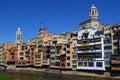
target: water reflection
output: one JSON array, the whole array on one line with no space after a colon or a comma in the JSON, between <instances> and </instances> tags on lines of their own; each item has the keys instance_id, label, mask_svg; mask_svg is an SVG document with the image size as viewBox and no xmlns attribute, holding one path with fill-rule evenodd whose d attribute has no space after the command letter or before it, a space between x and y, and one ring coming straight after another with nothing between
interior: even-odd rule
<instances>
[{"instance_id":1,"label":"water reflection","mask_svg":"<svg viewBox=\"0 0 120 80\"><path fill-rule=\"evenodd\" d=\"M35 72L30 73L26 72L2 72L4 71L0 72L0 74L3 74L7 76L12 77L13 80L106 80L107 79L102 78L87 77L77 76L70 75L56 74L47 73ZM109 79L111 80L113 79ZM110 80L108 79L107 80Z\"/></svg>"}]
</instances>

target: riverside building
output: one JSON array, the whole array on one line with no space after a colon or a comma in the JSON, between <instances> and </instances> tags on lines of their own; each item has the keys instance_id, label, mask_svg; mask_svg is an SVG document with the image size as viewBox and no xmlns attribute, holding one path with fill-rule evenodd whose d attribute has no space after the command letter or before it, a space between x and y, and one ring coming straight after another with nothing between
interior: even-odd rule
<instances>
[{"instance_id":1,"label":"riverside building","mask_svg":"<svg viewBox=\"0 0 120 80\"><path fill-rule=\"evenodd\" d=\"M49 67L50 63L50 52L51 54L50 49L51 44L50 41L54 38L54 34L48 33L46 30L46 28L40 28L39 31L39 36L37 40L37 53L35 55L34 66L37 67Z\"/></svg>"},{"instance_id":2,"label":"riverside building","mask_svg":"<svg viewBox=\"0 0 120 80\"><path fill-rule=\"evenodd\" d=\"M4 44L0 44L0 62L3 62L3 54L4 48Z\"/></svg>"},{"instance_id":3,"label":"riverside building","mask_svg":"<svg viewBox=\"0 0 120 80\"><path fill-rule=\"evenodd\" d=\"M57 36L50 42L52 42L51 49L50 64L50 68L62 69L67 70L67 69L72 70L76 70L76 62L77 56L76 58L75 50L76 42L77 32L66 32L68 33L64 33Z\"/></svg>"},{"instance_id":4,"label":"riverside building","mask_svg":"<svg viewBox=\"0 0 120 80\"><path fill-rule=\"evenodd\" d=\"M77 45L77 58L78 56L77 65L77 70L100 70L104 71L108 69L109 71L110 67L110 62L111 52L113 52L109 50L111 50L111 42L106 40L105 37L109 37L110 39L110 36L106 36L112 33L111 32L110 27L109 25L101 24L99 23L98 14L98 10L93 4L91 8L90 9L89 17L91 18L79 24L78 38Z\"/></svg>"},{"instance_id":5,"label":"riverside building","mask_svg":"<svg viewBox=\"0 0 120 80\"><path fill-rule=\"evenodd\" d=\"M114 71L120 71L120 24L116 24L118 25L114 25L112 28L112 50L111 63L111 70Z\"/></svg>"},{"instance_id":6,"label":"riverside building","mask_svg":"<svg viewBox=\"0 0 120 80\"><path fill-rule=\"evenodd\" d=\"M16 43L18 48L17 55L16 65L17 67L24 66L33 66L34 64L34 56L36 49L36 39L31 39L30 41L26 43L22 43L22 33L19 27L18 30L16 34Z\"/></svg>"}]
</instances>

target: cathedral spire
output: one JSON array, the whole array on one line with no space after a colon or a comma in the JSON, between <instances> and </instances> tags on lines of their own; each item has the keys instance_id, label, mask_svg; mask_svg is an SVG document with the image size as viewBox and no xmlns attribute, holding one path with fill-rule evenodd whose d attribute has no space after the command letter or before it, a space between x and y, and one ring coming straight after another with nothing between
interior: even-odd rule
<instances>
[{"instance_id":1,"label":"cathedral spire","mask_svg":"<svg viewBox=\"0 0 120 80\"><path fill-rule=\"evenodd\" d=\"M22 41L22 33L20 27L18 27L18 29L16 33L16 44L20 44Z\"/></svg>"},{"instance_id":2,"label":"cathedral spire","mask_svg":"<svg viewBox=\"0 0 120 80\"><path fill-rule=\"evenodd\" d=\"M96 8L94 4L92 4L91 8Z\"/></svg>"},{"instance_id":3,"label":"cathedral spire","mask_svg":"<svg viewBox=\"0 0 120 80\"><path fill-rule=\"evenodd\" d=\"M89 15L90 19L94 19L92 18L97 19L98 19L98 11L94 4L91 5L93 6L91 6Z\"/></svg>"}]
</instances>

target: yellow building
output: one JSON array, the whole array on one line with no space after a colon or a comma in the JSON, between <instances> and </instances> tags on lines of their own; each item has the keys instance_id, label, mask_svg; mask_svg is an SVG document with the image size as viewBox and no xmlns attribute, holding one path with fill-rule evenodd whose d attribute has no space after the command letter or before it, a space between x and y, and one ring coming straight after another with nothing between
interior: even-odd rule
<instances>
[{"instance_id":1,"label":"yellow building","mask_svg":"<svg viewBox=\"0 0 120 80\"><path fill-rule=\"evenodd\" d=\"M76 55L75 48L76 44L75 46L77 34L76 32L66 32L68 33L64 33L60 35L59 34L57 38L56 36L56 38L52 40L51 52L51 56L50 56L51 58L50 63L51 61L50 68L64 69L68 69L75 70L76 68Z\"/></svg>"},{"instance_id":2,"label":"yellow building","mask_svg":"<svg viewBox=\"0 0 120 80\"><path fill-rule=\"evenodd\" d=\"M18 46L18 53L17 57L18 57L16 64L16 66L19 66L17 67L22 66L33 66L34 64L34 56L36 52L37 54L37 39L39 38L35 38L28 41L29 42L17 44Z\"/></svg>"},{"instance_id":3,"label":"yellow building","mask_svg":"<svg viewBox=\"0 0 120 80\"><path fill-rule=\"evenodd\" d=\"M114 71L120 71L120 24L113 26L112 29L112 50L111 63L111 70Z\"/></svg>"},{"instance_id":4,"label":"yellow building","mask_svg":"<svg viewBox=\"0 0 120 80\"><path fill-rule=\"evenodd\" d=\"M50 63L50 60L49 62L50 59L49 60L50 53L50 41L54 38L54 34L47 33L46 29L45 28L41 28L39 31L39 36L37 40L37 53L35 55L34 62L34 66L39 67L49 67Z\"/></svg>"},{"instance_id":5,"label":"yellow building","mask_svg":"<svg viewBox=\"0 0 120 80\"><path fill-rule=\"evenodd\" d=\"M43 42L43 38L41 37L42 38L38 38L37 43L37 51L34 58L34 66L37 67L42 67L42 54L43 56L42 48Z\"/></svg>"}]
</instances>

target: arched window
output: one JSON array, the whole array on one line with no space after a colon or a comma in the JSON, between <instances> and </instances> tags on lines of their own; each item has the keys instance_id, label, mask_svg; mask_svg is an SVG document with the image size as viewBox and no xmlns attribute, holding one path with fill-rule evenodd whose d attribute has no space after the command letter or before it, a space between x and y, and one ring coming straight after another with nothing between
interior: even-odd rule
<instances>
[{"instance_id":1,"label":"arched window","mask_svg":"<svg viewBox=\"0 0 120 80\"><path fill-rule=\"evenodd\" d=\"M97 15L96 9L95 11L95 15Z\"/></svg>"},{"instance_id":2,"label":"arched window","mask_svg":"<svg viewBox=\"0 0 120 80\"><path fill-rule=\"evenodd\" d=\"M92 9L92 15L94 15L94 11Z\"/></svg>"}]
</instances>

